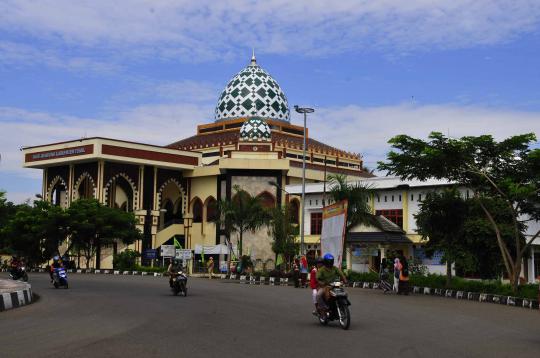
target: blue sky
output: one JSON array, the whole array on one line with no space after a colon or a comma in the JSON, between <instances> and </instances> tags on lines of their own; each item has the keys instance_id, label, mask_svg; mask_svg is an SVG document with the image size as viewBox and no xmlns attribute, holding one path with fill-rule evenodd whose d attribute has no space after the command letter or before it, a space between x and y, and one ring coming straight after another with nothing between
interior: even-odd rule
<instances>
[{"instance_id":1,"label":"blue sky","mask_svg":"<svg viewBox=\"0 0 540 358\"><path fill-rule=\"evenodd\" d=\"M6 0L0 3L0 132L3 138L0 144L0 188L8 190L8 199L19 202L40 191L39 171L22 169L21 146L97 135L157 144L166 144L193 134L197 124L212 122L214 107L221 90L232 76L247 64L254 46L259 64L274 76L285 92L290 104L312 105L317 110L310 120L311 135L330 144L363 154L366 164L372 167L388 152L387 139L401 133L424 137L434 129L456 136L490 133L498 138L525 132L540 132L540 2L531 0L514 1L482 0L341 1L330 8L326 1L199 1L195 4L190 1L53 1L23 2ZM293 115L292 122L301 120Z\"/></svg>"}]
</instances>

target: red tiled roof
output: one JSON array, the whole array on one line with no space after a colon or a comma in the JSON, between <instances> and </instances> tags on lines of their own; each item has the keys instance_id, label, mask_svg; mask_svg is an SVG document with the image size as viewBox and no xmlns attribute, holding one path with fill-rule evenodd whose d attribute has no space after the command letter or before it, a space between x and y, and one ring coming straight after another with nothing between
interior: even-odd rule
<instances>
[{"instance_id":1,"label":"red tiled roof","mask_svg":"<svg viewBox=\"0 0 540 358\"><path fill-rule=\"evenodd\" d=\"M222 145L234 144L238 142L240 136L239 131L225 131L206 134L200 134L189 137L165 146L171 148L185 150L193 149L201 147L212 147ZM327 153L339 154L341 156L351 156L355 159L361 159L358 154L347 152L323 143L314 139L308 138L307 141L307 148L308 152L314 151L322 154ZM272 132L272 141L278 145L288 148L302 149L303 141L302 137L291 135L281 132Z\"/></svg>"}]
</instances>

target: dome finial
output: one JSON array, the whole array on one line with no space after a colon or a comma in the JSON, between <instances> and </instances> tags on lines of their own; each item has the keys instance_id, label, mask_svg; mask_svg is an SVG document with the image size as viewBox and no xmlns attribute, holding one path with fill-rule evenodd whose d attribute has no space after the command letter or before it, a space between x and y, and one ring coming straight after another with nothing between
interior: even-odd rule
<instances>
[{"instance_id":1,"label":"dome finial","mask_svg":"<svg viewBox=\"0 0 540 358\"><path fill-rule=\"evenodd\" d=\"M251 64L249 65L254 66L256 66L257 65L256 60L254 49L254 47L252 47L252 51Z\"/></svg>"}]
</instances>

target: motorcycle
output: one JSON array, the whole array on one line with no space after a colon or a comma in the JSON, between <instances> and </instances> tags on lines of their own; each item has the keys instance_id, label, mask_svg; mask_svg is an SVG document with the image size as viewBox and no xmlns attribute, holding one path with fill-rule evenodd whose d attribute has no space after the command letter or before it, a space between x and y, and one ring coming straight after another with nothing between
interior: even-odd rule
<instances>
[{"instance_id":1,"label":"motorcycle","mask_svg":"<svg viewBox=\"0 0 540 358\"><path fill-rule=\"evenodd\" d=\"M68 289L69 285L68 286L67 275L66 270L62 267L58 268L54 268L53 278L53 284L56 289L60 287L65 287L63 288Z\"/></svg>"},{"instance_id":2,"label":"motorcycle","mask_svg":"<svg viewBox=\"0 0 540 358\"><path fill-rule=\"evenodd\" d=\"M347 292L345 291L341 282L335 282L330 284L329 297L326 302L328 306L328 310L324 311L321 310L317 315L320 323L323 325L327 325L331 321L338 320L342 329L346 330L349 328L351 319L350 314L349 307L351 304L348 298Z\"/></svg>"},{"instance_id":3,"label":"motorcycle","mask_svg":"<svg viewBox=\"0 0 540 358\"><path fill-rule=\"evenodd\" d=\"M181 271L179 271L173 278L172 292L176 297L180 292L184 297L187 296L187 275L186 275Z\"/></svg>"},{"instance_id":4,"label":"motorcycle","mask_svg":"<svg viewBox=\"0 0 540 358\"><path fill-rule=\"evenodd\" d=\"M21 280L25 282L29 281L28 280L28 277L25 266L21 266L19 267L18 267L10 273L10 278L13 280Z\"/></svg>"}]
</instances>

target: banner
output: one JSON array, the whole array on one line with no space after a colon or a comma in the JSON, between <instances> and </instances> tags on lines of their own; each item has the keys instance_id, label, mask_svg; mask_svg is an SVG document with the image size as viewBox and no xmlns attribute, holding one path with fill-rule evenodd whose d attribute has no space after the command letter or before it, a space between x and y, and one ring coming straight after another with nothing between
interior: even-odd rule
<instances>
[{"instance_id":1,"label":"banner","mask_svg":"<svg viewBox=\"0 0 540 358\"><path fill-rule=\"evenodd\" d=\"M335 259L335 266L341 268L343 257L343 250L345 234L347 210L348 205L347 200L344 200L334 204L323 208L323 216L321 238L321 254L324 255L328 253L332 254Z\"/></svg>"}]
</instances>

